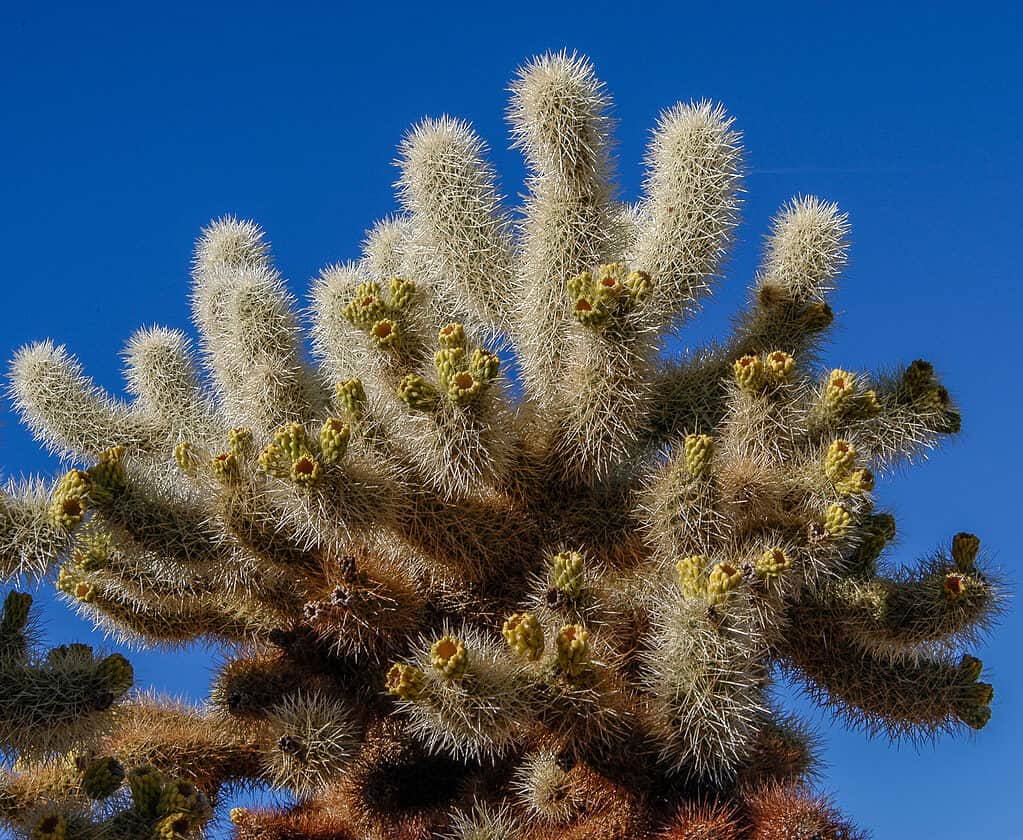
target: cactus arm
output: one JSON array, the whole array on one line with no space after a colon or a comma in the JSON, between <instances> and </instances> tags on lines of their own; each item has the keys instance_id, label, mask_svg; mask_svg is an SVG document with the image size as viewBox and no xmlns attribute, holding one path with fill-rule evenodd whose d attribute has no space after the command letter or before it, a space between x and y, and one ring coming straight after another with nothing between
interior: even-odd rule
<instances>
[{"instance_id":1,"label":"cactus arm","mask_svg":"<svg viewBox=\"0 0 1023 840\"><path fill-rule=\"evenodd\" d=\"M859 645L837 618L812 606L800 606L790 611L791 628L781 648L784 664L794 669L796 678L803 681L812 697L839 716L871 733L885 733L892 737L926 737L968 726L980 729L990 717L991 685L979 681L981 662L968 655L957 661L949 655L914 652L898 655L879 655Z\"/></svg>"},{"instance_id":2,"label":"cactus arm","mask_svg":"<svg viewBox=\"0 0 1023 840\"><path fill-rule=\"evenodd\" d=\"M420 122L406 136L400 148L399 196L410 218L411 235L417 247L425 249L424 262L440 273L435 279L436 286L454 293L470 322L472 334L478 337L488 330L507 329L513 290L513 257L509 218L501 208L501 198L496 189L493 169L485 159L487 147L467 123L447 118Z\"/></svg>"},{"instance_id":3,"label":"cactus arm","mask_svg":"<svg viewBox=\"0 0 1023 840\"><path fill-rule=\"evenodd\" d=\"M564 285L570 276L617 258L625 239L611 197L607 108L611 102L588 61L563 53L542 57L523 69L513 85L510 118L516 146L523 151L530 172L519 274L522 280L514 332L523 367L525 389L543 405L550 406L556 398L555 383L562 382L569 300Z\"/></svg>"},{"instance_id":4,"label":"cactus arm","mask_svg":"<svg viewBox=\"0 0 1023 840\"><path fill-rule=\"evenodd\" d=\"M642 221L633 263L650 274L654 284L651 307L662 324L669 324L694 310L700 298L707 294L722 262L738 220L741 158L740 135L732 129L733 121L720 106L705 102L681 104L662 113L648 148L646 159L645 197L641 205Z\"/></svg>"},{"instance_id":5,"label":"cactus arm","mask_svg":"<svg viewBox=\"0 0 1023 840\"><path fill-rule=\"evenodd\" d=\"M0 579L5 580L20 577L31 580L43 578L70 547L72 535L53 521L50 515L50 497L52 490L39 480L10 482L0 490Z\"/></svg>"},{"instance_id":6,"label":"cactus arm","mask_svg":"<svg viewBox=\"0 0 1023 840\"><path fill-rule=\"evenodd\" d=\"M66 457L91 459L112 446L123 446L132 454L151 455L166 447L166 438L162 431L124 402L111 397L83 374L80 364L65 348L46 341L27 346L18 351L11 364L9 393L17 411L33 433L50 451Z\"/></svg>"},{"instance_id":7,"label":"cactus arm","mask_svg":"<svg viewBox=\"0 0 1023 840\"><path fill-rule=\"evenodd\" d=\"M135 396L135 409L163 431L168 441L175 442L182 440L205 444L209 435L220 426L210 396L202 390L189 338L180 331L154 327L137 330L128 343L124 354L126 361L125 375L129 392Z\"/></svg>"}]
</instances>

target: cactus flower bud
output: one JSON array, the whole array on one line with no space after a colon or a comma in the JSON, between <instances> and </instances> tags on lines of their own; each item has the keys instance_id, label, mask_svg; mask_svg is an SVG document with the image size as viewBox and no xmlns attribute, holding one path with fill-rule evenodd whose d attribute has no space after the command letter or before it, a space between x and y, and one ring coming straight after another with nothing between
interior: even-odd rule
<instances>
[{"instance_id":1,"label":"cactus flower bud","mask_svg":"<svg viewBox=\"0 0 1023 840\"><path fill-rule=\"evenodd\" d=\"M743 578L741 571L729 563L723 562L715 565L709 575L707 586L707 601L710 606L716 606L726 601L731 592L735 590L742 582Z\"/></svg>"},{"instance_id":2,"label":"cactus flower bud","mask_svg":"<svg viewBox=\"0 0 1023 840\"><path fill-rule=\"evenodd\" d=\"M399 312L408 308L414 298L416 290L416 285L414 281L401 278L391 278L389 282L389 306L392 311Z\"/></svg>"},{"instance_id":3,"label":"cactus flower bud","mask_svg":"<svg viewBox=\"0 0 1023 840\"><path fill-rule=\"evenodd\" d=\"M977 536L966 532L962 532L955 535L952 542L952 558L958 570L965 572L971 572L974 568L976 557L979 549L980 541Z\"/></svg>"},{"instance_id":4,"label":"cactus flower bud","mask_svg":"<svg viewBox=\"0 0 1023 840\"><path fill-rule=\"evenodd\" d=\"M468 370L462 370L454 373L449 379L448 394L449 399L455 404L463 407L469 405L480 395L482 388L482 382Z\"/></svg>"},{"instance_id":5,"label":"cactus flower bud","mask_svg":"<svg viewBox=\"0 0 1023 840\"><path fill-rule=\"evenodd\" d=\"M179 469L187 475L195 475L199 464L199 458L193 445L186 440L177 444L174 449L174 455L175 461Z\"/></svg>"},{"instance_id":6,"label":"cactus flower bud","mask_svg":"<svg viewBox=\"0 0 1023 840\"><path fill-rule=\"evenodd\" d=\"M437 406L438 396L436 389L417 374L408 374L401 381L398 388L398 397L415 411L429 411Z\"/></svg>"},{"instance_id":7,"label":"cactus flower bud","mask_svg":"<svg viewBox=\"0 0 1023 840\"><path fill-rule=\"evenodd\" d=\"M833 537L840 538L846 535L852 527L852 516L848 510L842 506L837 504L832 504L826 512L824 522L824 528L827 533Z\"/></svg>"},{"instance_id":8,"label":"cactus flower bud","mask_svg":"<svg viewBox=\"0 0 1023 840\"><path fill-rule=\"evenodd\" d=\"M91 800L102 800L108 798L119 788L125 778L125 769L114 757L104 757L90 763L84 771L81 784L82 790Z\"/></svg>"},{"instance_id":9,"label":"cactus flower bud","mask_svg":"<svg viewBox=\"0 0 1023 840\"><path fill-rule=\"evenodd\" d=\"M371 336L380 347L387 349L392 348L396 346L400 336L400 330L397 323L389 318L384 318L375 322L370 331Z\"/></svg>"},{"instance_id":10,"label":"cactus flower bud","mask_svg":"<svg viewBox=\"0 0 1023 840\"><path fill-rule=\"evenodd\" d=\"M708 473L711 460L714 453L714 440L710 435L696 434L691 434L686 436L684 443L684 455L687 472L694 477L702 477Z\"/></svg>"},{"instance_id":11,"label":"cactus flower bud","mask_svg":"<svg viewBox=\"0 0 1023 840\"><path fill-rule=\"evenodd\" d=\"M570 598L576 598L581 594L584 581L584 560L581 554L575 551L567 551L557 554L552 560L553 574L553 586Z\"/></svg>"},{"instance_id":12,"label":"cactus flower bud","mask_svg":"<svg viewBox=\"0 0 1023 840\"><path fill-rule=\"evenodd\" d=\"M61 478L55 488L52 502L49 511L51 521L57 526L69 532L80 524L87 510L88 495L91 488L91 477L85 471L75 469L69 472Z\"/></svg>"},{"instance_id":13,"label":"cactus flower bud","mask_svg":"<svg viewBox=\"0 0 1023 840\"><path fill-rule=\"evenodd\" d=\"M367 398L362 381L358 378L351 378L343 382L337 384L335 388L337 398L341 407L347 415L353 419L357 419L361 417L364 411Z\"/></svg>"},{"instance_id":14,"label":"cactus flower bud","mask_svg":"<svg viewBox=\"0 0 1023 840\"><path fill-rule=\"evenodd\" d=\"M388 671L386 682L388 692L404 700L415 701L422 697L425 687L425 676L420 670L412 666L396 663Z\"/></svg>"},{"instance_id":15,"label":"cactus flower bud","mask_svg":"<svg viewBox=\"0 0 1023 840\"><path fill-rule=\"evenodd\" d=\"M589 663L589 632L579 624L569 624L560 629L556 638L557 658L557 667L570 677L577 677L584 671Z\"/></svg>"},{"instance_id":16,"label":"cactus flower bud","mask_svg":"<svg viewBox=\"0 0 1023 840\"><path fill-rule=\"evenodd\" d=\"M854 446L846 440L839 439L832 442L825 455L824 472L831 481L836 482L843 478L850 470L857 454Z\"/></svg>"},{"instance_id":17,"label":"cactus flower bud","mask_svg":"<svg viewBox=\"0 0 1023 840\"><path fill-rule=\"evenodd\" d=\"M709 559L704 555L692 555L680 559L676 564L676 570L680 589L686 597L693 598L705 596L704 571Z\"/></svg>"},{"instance_id":18,"label":"cactus flower bud","mask_svg":"<svg viewBox=\"0 0 1023 840\"><path fill-rule=\"evenodd\" d=\"M873 473L869 469L862 468L854 470L836 484L836 489L843 495L857 495L870 492L874 489L875 481Z\"/></svg>"},{"instance_id":19,"label":"cactus flower bud","mask_svg":"<svg viewBox=\"0 0 1023 840\"><path fill-rule=\"evenodd\" d=\"M756 573L761 577L767 579L778 577L785 571L791 567L791 560L781 548L775 547L765 551L756 563L755 568Z\"/></svg>"},{"instance_id":20,"label":"cactus flower bud","mask_svg":"<svg viewBox=\"0 0 1023 840\"><path fill-rule=\"evenodd\" d=\"M447 635L434 642L430 649L431 663L435 669L441 673L447 680L459 680L464 676L468 661L467 653L463 642L452 635Z\"/></svg>"},{"instance_id":21,"label":"cactus flower bud","mask_svg":"<svg viewBox=\"0 0 1023 840\"><path fill-rule=\"evenodd\" d=\"M849 407L855 394L856 384L855 375L850 372L840 369L833 369L830 373L824 390L823 403L825 409L829 414L840 415Z\"/></svg>"},{"instance_id":22,"label":"cactus flower bud","mask_svg":"<svg viewBox=\"0 0 1023 840\"><path fill-rule=\"evenodd\" d=\"M240 459L247 458L254 448L254 437L251 429L238 427L230 429L228 433L228 451Z\"/></svg>"},{"instance_id":23,"label":"cactus flower bud","mask_svg":"<svg viewBox=\"0 0 1023 840\"><path fill-rule=\"evenodd\" d=\"M534 615L527 613L515 613L503 622L502 634L511 649L517 654L531 661L535 661L542 655L544 648L544 637L542 627Z\"/></svg>"},{"instance_id":24,"label":"cactus flower bud","mask_svg":"<svg viewBox=\"0 0 1023 840\"><path fill-rule=\"evenodd\" d=\"M747 354L735 361L733 369L737 384L743 390L749 392L756 392L762 387L764 380L764 366L759 356Z\"/></svg>"},{"instance_id":25,"label":"cactus flower bud","mask_svg":"<svg viewBox=\"0 0 1023 840\"><path fill-rule=\"evenodd\" d=\"M241 468L237 456L230 452L223 452L214 456L211 461L211 470L214 477L223 484L228 484L239 480L241 476Z\"/></svg>"},{"instance_id":26,"label":"cactus flower bud","mask_svg":"<svg viewBox=\"0 0 1023 840\"><path fill-rule=\"evenodd\" d=\"M329 464L338 464L346 454L351 434L350 425L337 418L327 418L322 425L319 436L319 444L324 461Z\"/></svg>"},{"instance_id":27,"label":"cactus flower bud","mask_svg":"<svg viewBox=\"0 0 1023 840\"><path fill-rule=\"evenodd\" d=\"M791 374L794 368L794 360L793 356L783 351L775 351L767 355L767 372L774 381L779 382L787 380Z\"/></svg>"},{"instance_id":28,"label":"cactus flower bud","mask_svg":"<svg viewBox=\"0 0 1023 840\"><path fill-rule=\"evenodd\" d=\"M438 335L438 340L440 347L445 349L454 348L460 348L464 349L466 345L466 338L464 328L462 324L457 322L452 322L441 328Z\"/></svg>"},{"instance_id":29,"label":"cactus flower bud","mask_svg":"<svg viewBox=\"0 0 1023 840\"><path fill-rule=\"evenodd\" d=\"M319 480L322 476L322 467L319 461L310 454L303 454L292 462L290 474L292 480L299 484L310 484Z\"/></svg>"}]
</instances>

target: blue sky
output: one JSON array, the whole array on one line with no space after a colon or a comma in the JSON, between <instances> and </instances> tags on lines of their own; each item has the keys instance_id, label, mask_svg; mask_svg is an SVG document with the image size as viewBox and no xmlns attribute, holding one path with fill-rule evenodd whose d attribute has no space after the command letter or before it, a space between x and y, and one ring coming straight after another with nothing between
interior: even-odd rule
<instances>
[{"instance_id":1,"label":"blue sky","mask_svg":"<svg viewBox=\"0 0 1023 840\"><path fill-rule=\"evenodd\" d=\"M539 51L567 47L589 54L616 99L622 195L637 197L644 145L659 110L683 99L711 97L724 103L745 135L749 170L744 222L727 281L686 340L720 333L752 276L769 218L782 201L801 192L836 200L850 215L854 233L851 262L835 301L839 317L828 359L852 369L930 358L963 406L964 430L959 439L921 466L881 482L880 498L899 518L901 557L909 561L964 529L977 532L1011 581L1018 582L1020 446L1015 431L1023 404L1018 333L1021 314L1019 249L1023 107L1018 55L1023 19L1010 3L748 4L550 3L526 4L207 4L48 4L9 0L0 7L0 130L1 356L44 336L69 344L99 383L119 390L119 351L139 324L188 325L187 276L192 242L202 224L226 211L253 218L266 228L280 266L299 295L322 264L356 256L364 229L393 209L394 151L405 127L422 116L446 113L471 119L491 146L507 195L521 192L522 163L507 147L506 86L518 64ZM879 838L1009 836L1019 828L1010 794L1023 752L1019 656L1023 619L1011 612L980 652L996 686L993 720L977 737L895 748L831 726L814 711L827 745L824 783L844 809ZM168 656L133 654L140 683L195 698L203 696L214 656L195 649ZM5 405L0 410L0 469L6 476L53 469ZM90 637L89 629L42 593L51 641Z\"/></svg>"}]
</instances>

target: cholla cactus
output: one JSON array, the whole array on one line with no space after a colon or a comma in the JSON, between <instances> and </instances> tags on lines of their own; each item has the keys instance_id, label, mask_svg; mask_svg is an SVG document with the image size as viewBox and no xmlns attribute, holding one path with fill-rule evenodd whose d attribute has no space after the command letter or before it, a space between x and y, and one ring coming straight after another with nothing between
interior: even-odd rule
<instances>
[{"instance_id":1,"label":"cholla cactus","mask_svg":"<svg viewBox=\"0 0 1023 840\"><path fill-rule=\"evenodd\" d=\"M722 107L699 101L664 112L651 138L644 198L633 208L615 201L609 96L585 59L558 53L531 61L512 83L511 127L531 173L522 217L506 211L482 142L466 122L424 121L400 145L400 215L371 229L361 261L326 268L315 283L311 311L315 368L304 359L299 317L258 227L226 216L203 230L195 252L192 299L199 350L175 330L143 329L127 345L129 403L100 392L65 349L45 342L21 349L12 363L10 393L25 422L48 448L80 466L54 481L9 485L0 498L0 570L7 577L55 578L68 601L103 628L130 639L169 644L199 639L231 646L204 710L131 694L128 662L74 645L39 655L27 630L28 596L8 595L0 628L0 749L21 755L0 796L0 817L24 837L194 837L224 785L265 779L297 795L295 807L231 811L236 838L714 838L851 837L857 833L811 788L816 749L804 726L778 710L770 682L780 667L835 713L870 732L915 738L985 726L993 699L979 660L966 653L999 609L1000 586L968 533L909 570L892 571L884 555L895 521L875 507L875 479L959 429L959 414L929 364L917 360L895 376L820 366L832 288L846 260L847 219L832 203L799 197L778 212L748 304L723 342L675 359L662 351L716 283L739 216L741 139ZM508 369L519 370L520 400L508 388Z\"/></svg>"}]
</instances>

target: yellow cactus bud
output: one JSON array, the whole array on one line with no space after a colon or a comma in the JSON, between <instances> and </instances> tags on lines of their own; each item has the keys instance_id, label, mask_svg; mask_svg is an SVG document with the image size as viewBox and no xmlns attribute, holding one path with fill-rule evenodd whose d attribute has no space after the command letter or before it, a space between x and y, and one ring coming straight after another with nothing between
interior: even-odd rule
<instances>
[{"instance_id":1,"label":"yellow cactus bud","mask_svg":"<svg viewBox=\"0 0 1023 840\"><path fill-rule=\"evenodd\" d=\"M734 375L737 383L742 390L750 392L758 391L762 387L764 379L764 366L759 356L748 354L736 360L733 366Z\"/></svg>"},{"instance_id":2,"label":"yellow cactus bud","mask_svg":"<svg viewBox=\"0 0 1023 840\"><path fill-rule=\"evenodd\" d=\"M774 381L783 381L788 379L794 368L794 357L783 351L775 351L767 355L767 372Z\"/></svg>"},{"instance_id":3,"label":"yellow cactus bud","mask_svg":"<svg viewBox=\"0 0 1023 840\"><path fill-rule=\"evenodd\" d=\"M555 555L552 561L553 579L553 587L571 598L576 598L581 594L584 582L584 560L581 554L575 551L566 551Z\"/></svg>"},{"instance_id":4,"label":"yellow cactus bud","mask_svg":"<svg viewBox=\"0 0 1023 840\"><path fill-rule=\"evenodd\" d=\"M861 396L858 403L859 412L862 416L871 417L879 415L882 409L876 390L872 389L867 389Z\"/></svg>"},{"instance_id":5,"label":"yellow cactus bud","mask_svg":"<svg viewBox=\"0 0 1023 840\"><path fill-rule=\"evenodd\" d=\"M515 653L531 661L535 661L542 655L544 648L544 636L542 627L534 615L527 613L515 613L505 620L502 627L502 634L508 644Z\"/></svg>"},{"instance_id":6,"label":"yellow cactus bud","mask_svg":"<svg viewBox=\"0 0 1023 840\"><path fill-rule=\"evenodd\" d=\"M87 502L92 483L90 475L83 471L75 469L69 472L61 478L55 488L53 499L49 511L50 519L55 525L68 531L72 530L80 524L87 510Z\"/></svg>"},{"instance_id":7,"label":"yellow cactus bud","mask_svg":"<svg viewBox=\"0 0 1023 840\"><path fill-rule=\"evenodd\" d=\"M621 295L624 289L624 280L626 272L626 267L624 263L612 263L600 265L597 281L594 288L597 297L603 301L611 300Z\"/></svg>"},{"instance_id":8,"label":"yellow cactus bud","mask_svg":"<svg viewBox=\"0 0 1023 840\"><path fill-rule=\"evenodd\" d=\"M438 340L440 347L445 349L452 348L465 348L466 344L466 338L464 328L462 324L457 322L452 322L441 328L438 336Z\"/></svg>"},{"instance_id":9,"label":"yellow cactus bud","mask_svg":"<svg viewBox=\"0 0 1023 840\"><path fill-rule=\"evenodd\" d=\"M642 303L648 296L653 287L653 282L649 274L642 270L633 270L627 277L624 285L634 304Z\"/></svg>"},{"instance_id":10,"label":"yellow cactus bud","mask_svg":"<svg viewBox=\"0 0 1023 840\"><path fill-rule=\"evenodd\" d=\"M825 513L824 527L825 531L830 535L834 537L843 537L848 533L852 526L852 516L848 510L842 506L837 504L832 504Z\"/></svg>"},{"instance_id":11,"label":"yellow cactus bud","mask_svg":"<svg viewBox=\"0 0 1023 840\"><path fill-rule=\"evenodd\" d=\"M414 281L400 278L391 278L389 282L389 306L393 311L398 312L408 308L414 298L416 290L416 285Z\"/></svg>"},{"instance_id":12,"label":"yellow cactus bud","mask_svg":"<svg viewBox=\"0 0 1023 840\"><path fill-rule=\"evenodd\" d=\"M94 585L85 581L79 581L74 584L72 592L75 598L85 603L90 603L95 600L96 590Z\"/></svg>"},{"instance_id":13,"label":"yellow cactus bud","mask_svg":"<svg viewBox=\"0 0 1023 840\"><path fill-rule=\"evenodd\" d=\"M187 840L191 833L197 821L188 813L170 813L160 819L156 824L154 833L156 840Z\"/></svg>"},{"instance_id":14,"label":"yellow cactus bud","mask_svg":"<svg viewBox=\"0 0 1023 840\"><path fill-rule=\"evenodd\" d=\"M289 460L294 460L309 452L311 448L310 442L305 429L300 423L292 422L280 427L275 433L273 442Z\"/></svg>"},{"instance_id":15,"label":"yellow cactus bud","mask_svg":"<svg viewBox=\"0 0 1023 840\"><path fill-rule=\"evenodd\" d=\"M966 532L962 532L955 535L952 542L952 557L956 566L960 571L969 572L973 570L980 543L980 539L975 535Z\"/></svg>"},{"instance_id":16,"label":"yellow cactus bud","mask_svg":"<svg viewBox=\"0 0 1023 840\"><path fill-rule=\"evenodd\" d=\"M791 567L791 561L787 554L780 548L775 547L765 551L756 563L755 568L756 573L761 577L767 579L778 577Z\"/></svg>"},{"instance_id":17,"label":"yellow cactus bud","mask_svg":"<svg viewBox=\"0 0 1023 840\"><path fill-rule=\"evenodd\" d=\"M488 383L497 377L500 367L500 359L498 355L484 349L477 348L473 353L470 365L470 372L484 383Z\"/></svg>"},{"instance_id":18,"label":"yellow cactus bud","mask_svg":"<svg viewBox=\"0 0 1023 840\"><path fill-rule=\"evenodd\" d=\"M388 692L404 700L415 701L421 698L425 689L425 675L418 669L413 666L397 663L389 669L386 680Z\"/></svg>"},{"instance_id":19,"label":"yellow cactus bud","mask_svg":"<svg viewBox=\"0 0 1023 840\"><path fill-rule=\"evenodd\" d=\"M573 317L585 326L598 326L606 322L610 314L604 302L590 293L576 298L572 308Z\"/></svg>"},{"instance_id":20,"label":"yellow cactus bud","mask_svg":"<svg viewBox=\"0 0 1023 840\"><path fill-rule=\"evenodd\" d=\"M687 472L694 477L701 477L708 474L711 460L713 456L715 447L714 440L711 436L702 434L691 434L686 436L684 443L684 455Z\"/></svg>"},{"instance_id":21,"label":"yellow cactus bud","mask_svg":"<svg viewBox=\"0 0 1023 840\"><path fill-rule=\"evenodd\" d=\"M461 347L443 348L436 352L434 358L435 368L441 383L445 391L449 386L451 377L457 372L466 369L465 356L465 349Z\"/></svg>"},{"instance_id":22,"label":"yellow cactus bud","mask_svg":"<svg viewBox=\"0 0 1023 840\"><path fill-rule=\"evenodd\" d=\"M125 451L124 446L116 446L100 454L98 462L88 471L91 481L90 492L93 498L99 502L109 501L124 490L127 485L127 473L123 462Z\"/></svg>"},{"instance_id":23,"label":"yellow cactus bud","mask_svg":"<svg viewBox=\"0 0 1023 840\"><path fill-rule=\"evenodd\" d=\"M589 663L589 632L579 624L569 624L560 629L556 638L557 660L557 667L570 677L577 677L585 671Z\"/></svg>"},{"instance_id":24,"label":"yellow cactus bud","mask_svg":"<svg viewBox=\"0 0 1023 840\"><path fill-rule=\"evenodd\" d=\"M398 324L390 318L384 318L375 322L370 331L371 336L380 347L388 349L396 347L400 336L400 330Z\"/></svg>"},{"instance_id":25,"label":"yellow cactus bud","mask_svg":"<svg viewBox=\"0 0 1023 840\"><path fill-rule=\"evenodd\" d=\"M58 571L56 585L59 590L69 595L74 597L79 580L79 575L73 570L66 565L62 565Z\"/></svg>"},{"instance_id":26,"label":"yellow cactus bud","mask_svg":"<svg viewBox=\"0 0 1023 840\"><path fill-rule=\"evenodd\" d=\"M566 283L568 291L573 298L577 298L587 293L592 289L593 283L593 279L590 271L584 271L569 278Z\"/></svg>"},{"instance_id":27,"label":"yellow cactus bud","mask_svg":"<svg viewBox=\"0 0 1023 840\"><path fill-rule=\"evenodd\" d=\"M350 439L351 431L349 424L337 418L327 418L322 425L319 436L320 449L325 462L329 464L338 464L346 453Z\"/></svg>"},{"instance_id":28,"label":"yellow cactus bud","mask_svg":"<svg viewBox=\"0 0 1023 840\"><path fill-rule=\"evenodd\" d=\"M66 840L68 826L67 819L63 814L45 814L36 822L31 835L32 840Z\"/></svg>"},{"instance_id":29,"label":"yellow cactus bud","mask_svg":"<svg viewBox=\"0 0 1023 840\"><path fill-rule=\"evenodd\" d=\"M846 440L840 439L834 441L830 444L825 456L824 471L827 477L834 482L839 480L848 474L855 460L857 453L855 447Z\"/></svg>"},{"instance_id":30,"label":"yellow cactus bud","mask_svg":"<svg viewBox=\"0 0 1023 840\"><path fill-rule=\"evenodd\" d=\"M943 591L950 600L956 601L967 591L968 585L967 579L963 575L956 572L952 572L945 575L943 583Z\"/></svg>"},{"instance_id":31,"label":"yellow cactus bud","mask_svg":"<svg viewBox=\"0 0 1023 840\"><path fill-rule=\"evenodd\" d=\"M309 454L304 454L294 460L291 465L290 476L293 481L300 484L308 484L318 481L322 476L322 467L320 463L316 458Z\"/></svg>"},{"instance_id":32,"label":"yellow cactus bud","mask_svg":"<svg viewBox=\"0 0 1023 840\"><path fill-rule=\"evenodd\" d=\"M174 458L179 469L187 475L195 475L199 464L199 457L196 452L194 446L190 443L185 441L177 444L174 449Z\"/></svg>"},{"instance_id":33,"label":"yellow cactus bud","mask_svg":"<svg viewBox=\"0 0 1023 840\"><path fill-rule=\"evenodd\" d=\"M254 448L254 438L252 430L247 428L231 428L228 433L228 451L235 455L239 459L247 458Z\"/></svg>"},{"instance_id":34,"label":"yellow cactus bud","mask_svg":"<svg viewBox=\"0 0 1023 840\"><path fill-rule=\"evenodd\" d=\"M711 571L708 579L706 592L708 603L712 606L716 606L726 601L731 592L741 584L743 579L741 571L734 566L726 562L722 562L715 565Z\"/></svg>"},{"instance_id":35,"label":"yellow cactus bud","mask_svg":"<svg viewBox=\"0 0 1023 840\"><path fill-rule=\"evenodd\" d=\"M132 795L133 805L134 810L142 814L155 814L163 786L163 779L160 773L150 765L144 765L131 769L127 775L128 785Z\"/></svg>"},{"instance_id":36,"label":"yellow cactus bud","mask_svg":"<svg viewBox=\"0 0 1023 840\"><path fill-rule=\"evenodd\" d=\"M836 415L842 414L849 406L854 397L856 384L855 375L842 369L833 369L829 374L823 397L823 404L826 411Z\"/></svg>"},{"instance_id":37,"label":"yellow cactus bud","mask_svg":"<svg viewBox=\"0 0 1023 840\"><path fill-rule=\"evenodd\" d=\"M836 489L843 495L858 495L870 492L874 489L875 481L873 473L869 469L862 468L854 470L836 484Z\"/></svg>"},{"instance_id":38,"label":"yellow cactus bud","mask_svg":"<svg viewBox=\"0 0 1023 840\"><path fill-rule=\"evenodd\" d=\"M432 411L437 405L439 396L436 389L417 374L408 374L401 381L398 388L398 397L411 408L418 411Z\"/></svg>"},{"instance_id":39,"label":"yellow cactus bud","mask_svg":"<svg viewBox=\"0 0 1023 840\"><path fill-rule=\"evenodd\" d=\"M203 810L206 797L192 783L181 780L176 780L165 784L158 805L158 812L165 815L199 813Z\"/></svg>"},{"instance_id":40,"label":"yellow cactus bud","mask_svg":"<svg viewBox=\"0 0 1023 840\"><path fill-rule=\"evenodd\" d=\"M482 382L468 370L455 372L450 378L447 395L451 401L460 406L467 406L478 397L482 389Z\"/></svg>"},{"instance_id":41,"label":"yellow cactus bud","mask_svg":"<svg viewBox=\"0 0 1023 840\"><path fill-rule=\"evenodd\" d=\"M278 478L287 478L290 474L290 460L282 447L277 443L270 443L262 450L257 459L260 469Z\"/></svg>"},{"instance_id":42,"label":"yellow cactus bud","mask_svg":"<svg viewBox=\"0 0 1023 840\"><path fill-rule=\"evenodd\" d=\"M379 283L363 283L356 287L355 295L352 301L344 307L343 312L344 317L357 327L367 331L376 322L386 314L387 307L381 298Z\"/></svg>"},{"instance_id":43,"label":"yellow cactus bud","mask_svg":"<svg viewBox=\"0 0 1023 840\"><path fill-rule=\"evenodd\" d=\"M91 800L102 800L108 798L119 788L125 778L125 769L114 757L104 757L91 762L86 766L82 776L81 784L82 790Z\"/></svg>"},{"instance_id":44,"label":"yellow cactus bud","mask_svg":"<svg viewBox=\"0 0 1023 840\"><path fill-rule=\"evenodd\" d=\"M104 530L87 526L79 537L73 551L73 557L76 564L86 573L108 568L114 547L111 535Z\"/></svg>"},{"instance_id":45,"label":"yellow cactus bud","mask_svg":"<svg viewBox=\"0 0 1023 840\"><path fill-rule=\"evenodd\" d=\"M692 555L680 559L676 564L676 570L680 588L684 595L691 598L702 597L706 592L704 576L704 571L708 562L706 555Z\"/></svg>"},{"instance_id":46,"label":"yellow cactus bud","mask_svg":"<svg viewBox=\"0 0 1023 840\"><path fill-rule=\"evenodd\" d=\"M435 669L441 673L447 680L459 680L464 676L468 661L467 653L463 642L452 635L447 635L434 642L430 649L431 663Z\"/></svg>"},{"instance_id":47,"label":"yellow cactus bud","mask_svg":"<svg viewBox=\"0 0 1023 840\"><path fill-rule=\"evenodd\" d=\"M352 378L336 385L335 390L339 404L348 416L354 419L360 418L364 411L367 398L362 381L358 378Z\"/></svg>"},{"instance_id":48,"label":"yellow cactus bud","mask_svg":"<svg viewBox=\"0 0 1023 840\"><path fill-rule=\"evenodd\" d=\"M239 480L241 476L241 468L239 460L232 452L223 452L214 456L211 461L211 470L214 477L222 483L226 484L234 482Z\"/></svg>"}]
</instances>

